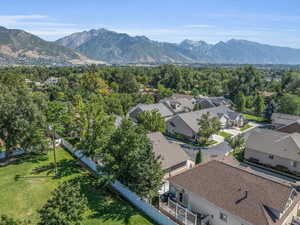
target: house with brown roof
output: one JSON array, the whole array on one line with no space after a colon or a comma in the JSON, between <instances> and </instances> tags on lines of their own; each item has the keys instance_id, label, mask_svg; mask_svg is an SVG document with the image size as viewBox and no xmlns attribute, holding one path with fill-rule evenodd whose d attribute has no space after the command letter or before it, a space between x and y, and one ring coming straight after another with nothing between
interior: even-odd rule
<instances>
[{"instance_id":1,"label":"house with brown roof","mask_svg":"<svg viewBox=\"0 0 300 225\"><path fill-rule=\"evenodd\" d=\"M164 136L159 132L154 132L147 135L149 139L153 146L153 150L156 156L160 157L161 165L161 166L165 173L165 178L167 178L173 176L182 172L189 168L193 167L194 163L180 145L176 143L168 141L165 136Z\"/></svg>"},{"instance_id":2,"label":"house with brown roof","mask_svg":"<svg viewBox=\"0 0 300 225\"><path fill-rule=\"evenodd\" d=\"M300 133L300 120L298 120L296 121L291 123L285 126L280 127L278 130L278 131L286 133Z\"/></svg>"},{"instance_id":3,"label":"house with brown roof","mask_svg":"<svg viewBox=\"0 0 300 225\"><path fill-rule=\"evenodd\" d=\"M173 215L175 219L183 224L197 224L223 225L227 224L232 225L290 225L297 219L297 212L300 198L298 193L292 186L278 182L225 163L217 160L213 160L195 167L169 179L171 196L168 200L167 204L170 209L164 208L164 210Z\"/></svg>"},{"instance_id":4,"label":"house with brown roof","mask_svg":"<svg viewBox=\"0 0 300 225\"><path fill-rule=\"evenodd\" d=\"M289 171L296 174L300 173L300 133L285 133L273 130L267 129L255 129L251 133L246 142L244 157L247 160L256 163L262 164L268 167L276 168L280 170Z\"/></svg>"}]
</instances>

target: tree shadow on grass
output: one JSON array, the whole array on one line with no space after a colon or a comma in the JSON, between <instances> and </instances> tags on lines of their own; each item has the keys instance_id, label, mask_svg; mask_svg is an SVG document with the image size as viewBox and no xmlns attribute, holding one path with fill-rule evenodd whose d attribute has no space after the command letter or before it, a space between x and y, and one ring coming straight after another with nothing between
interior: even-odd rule
<instances>
[{"instance_id":1,"label":"tree shadow on grass","mask_svg":"<svg viewBox=\"0 0 300 225\"><path fill-rule=\"evenodd\" d=\"M60 178L70 176L74 174L78 174L78 173L82 172L82 168L78 165L77 165L76 161L75 161L71 159L62 159L64 160L60 160L57 164L57 171L56 176L53 177L57 179ZM32 171L32 174L38 175L36 174L46 173L46 175L54 174L55 172L55 165L53 162L49 163L49 164L37 167Z\"/></svg>"},{"instance_id":2,"label":"tree shadow on grass","mask_svg":"<svg viewBox=\"0 0 300 225\"><path fill-rule=\"evenodd\" d=\"M130 220L132 216L139 214L137 210L124 200L116 193L112 192L108 184L108 180L103 177L97 179L90 176L82 176L79 178L75 178L79 180L81 187L81 191L86 197L88 201L88 206L92 213L89 217L91 219L100 219L103 221L111 220L109 221L115 221L119 223L121 222L125 224L130 224Z\"/></svg>"},{"instance_id":3,"label":"tree shadow on grass","mask_svg":"<svg viewBox=\"0 0 300 225\"><path fill-rule=\"evenodd\" d=\"M7 159L0 160L0 166L17 165L24 163L38 163L43 161L47 161L48 159L47 155L43 154L31 153L26 153L26 154L13 157L5 158Z\"/></svg>"}]
</instances>

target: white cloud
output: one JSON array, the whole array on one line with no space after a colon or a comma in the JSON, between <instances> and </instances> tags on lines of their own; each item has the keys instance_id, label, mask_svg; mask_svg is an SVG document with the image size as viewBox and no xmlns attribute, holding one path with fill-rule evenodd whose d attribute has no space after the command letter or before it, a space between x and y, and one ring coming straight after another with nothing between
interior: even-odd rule
<instances>
[{"instance_id":1,"label":"white cloud","mask_svg":"<svg viewBox=\"0 0 300 225\"><path fill-rule=\"evenodd\" d=\"M8 26L17 25L21 22L22 23L24 23L24 21L37 20L44 19L48 17L49 16L41 15L0 15L0 24L4 26Z\"/></svg>"},{"instance_id":2,"label":"white cloud","mask_svg":"<svg viewBox=\"0 0 300 225\"><path fill-rule=\"evenodd\" d=\"M25 30L28 32L36 35L47 36L58 36L67 35L78 32L80 32L83 30L75 29L46 29L36 30L32 30L28 29L30 30Z\"/></svg>"}]
</instances>

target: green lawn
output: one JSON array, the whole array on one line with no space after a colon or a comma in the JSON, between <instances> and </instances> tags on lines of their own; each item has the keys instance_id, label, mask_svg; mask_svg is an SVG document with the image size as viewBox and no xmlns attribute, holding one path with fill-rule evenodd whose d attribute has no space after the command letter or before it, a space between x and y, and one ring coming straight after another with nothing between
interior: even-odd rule
<instances>
[{"instance_id":1,"label":"green lawn","mask_svg":"<svg viewBox=\"0 0 300 225\"><path fill-rule=\"evenodd\" d=\"M219 135L225 138L232 137L233 135L229 133L222 131L221 132L220 130Z\"/></svg>"},{"instance_id":2,"label":"green lawn","mask_svg":"<svg viewBox=\"0 0 300 225\"><path fill-rule=\"evenodd\" d=\"M35 225L38 220L37 210L40 209L51 196L51 193L60 183L69 179L78 179L89 175L76 165L76 161L66 152L61 149L57 151L58 165L58 172L59 178L54 178L51 164L53 160L52 154L41 156L24 156L16 163L4 167L0 167L0 214L4 214L19 219L31 219ZM87 218L84 222L85 225L101 224L102 225L129 225L133 224L148 225L153 224L127 202L118 197L118 195L100 187L96 189L91 186L86 185L83 193L87 196L89 209L87 213ZM16 179L16 175L21 177Z\"/></svg>"},{"instance_id":3,"label":"green lawn","mask_svg":"<svg viewBox=\"0 0 300 225\"><path fill-rule=\"evenodd\" d=\"M252 127L251 125L247 124L239 129L241 130L239 131L244 131Z\"/></svg>"},{"instance_id":4,"label":"green lawn","mask_svg":"<svg viewBox=\"0 0 300 225\"><path fill-rule=\"evenodd\" d=\"M245 118L247 120L256 122L261 123L266 122L266 119L262 117L258 116L250 115L251 114L246 114L242 113L242 114Z\"/></svg>"}]
</instances>

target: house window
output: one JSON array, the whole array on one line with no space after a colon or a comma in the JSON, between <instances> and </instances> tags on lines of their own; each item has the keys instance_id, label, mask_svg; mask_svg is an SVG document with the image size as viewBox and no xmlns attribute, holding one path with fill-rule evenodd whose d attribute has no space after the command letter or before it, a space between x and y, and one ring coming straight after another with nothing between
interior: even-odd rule
<instances>
[{"instance_id":1,"label":"house window","mask_svg":"<svg viewBox=\"0 0 300 225\"><path fill-rule=\"evenodd\" d=\"M269 155L269 159L274 159L274 156L273 155Z\"/></svg>"},{"instance_id":2,"label":"house window","mask_svg":"<svg viewBox=\"0 0 300 225\"><path fill-rule=\"evenodd\" d=\"M176 125L172 122L170 122L170 125L174 127L176 127Z\"/></svg>"},{"instance_id":3,"label":"house window","mask_svg":"<svg viewBox=\"0 0 300 225\"><path fill-rule=\"evenodd\" d=\"M291 161L291 166L293 167L297 167L297 162L295 161Z\"/></svg>"},{"instance_id":4,"label":"house window","mask_svg":"<svg viewBox=\"0 0 300 225\"><path fill-rule=\"evenodd\" d=\"M225 214L221 212L220 215L220 219L225 222L227 222L228 216Z\"/></svg>"},{"instance_id":5,"label":"house window","mask_svg":"<svg viewBox=\"0 0 300 225\"><path fill-rule=\"evenodd\" d=\"M183 193L179 193L179 201L182 202L183 202Z\"/></svg>"}]
</instances>

